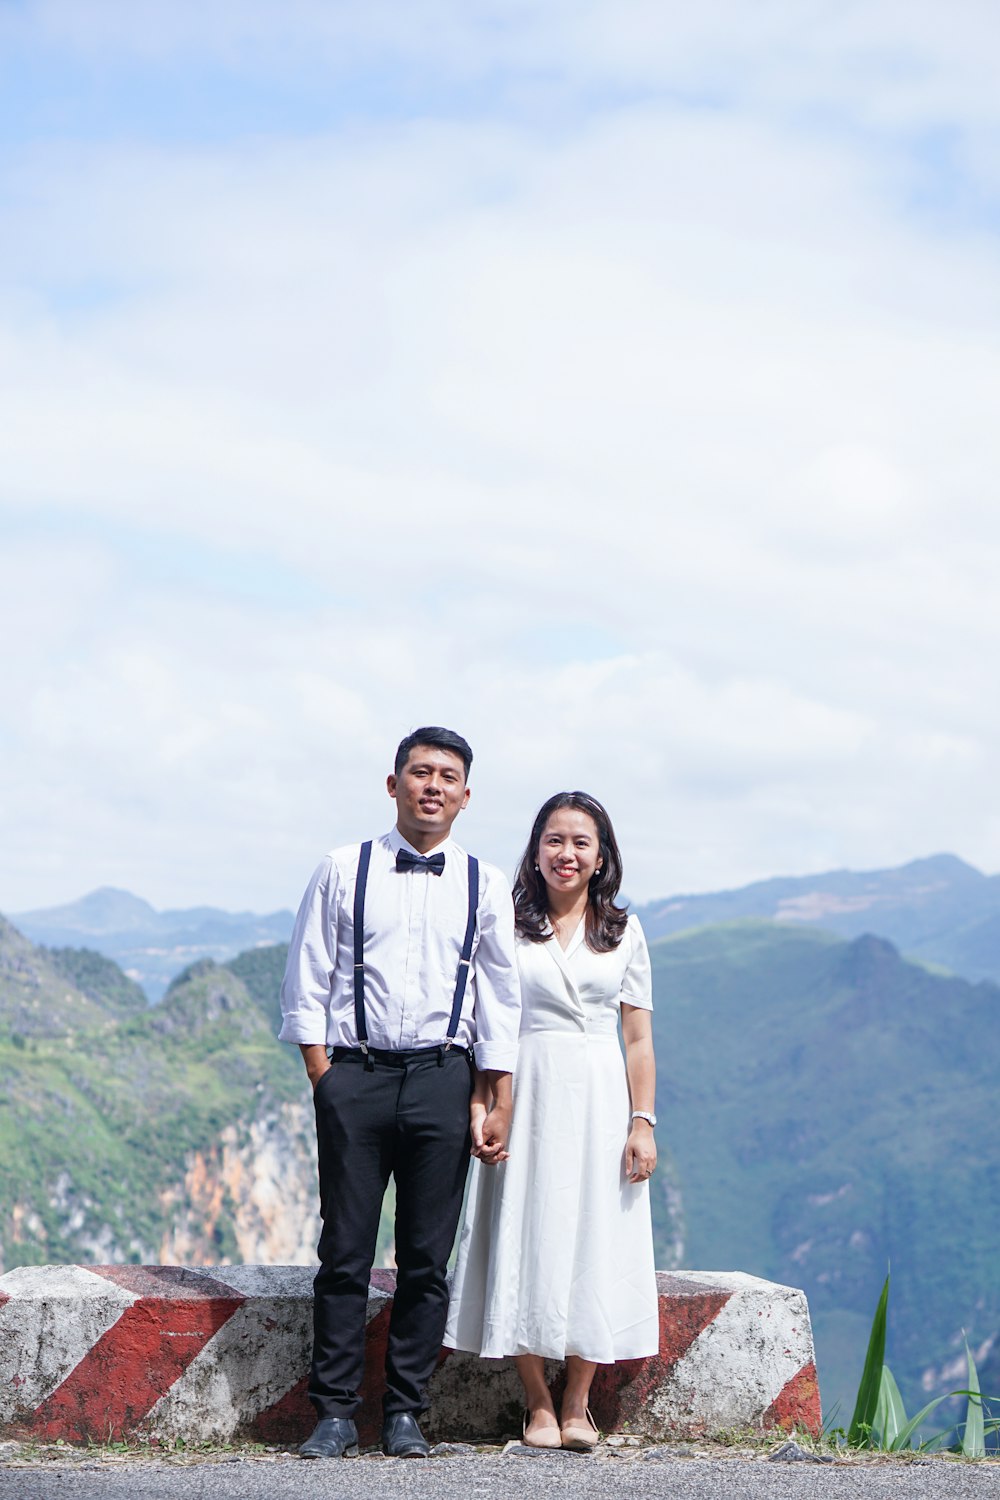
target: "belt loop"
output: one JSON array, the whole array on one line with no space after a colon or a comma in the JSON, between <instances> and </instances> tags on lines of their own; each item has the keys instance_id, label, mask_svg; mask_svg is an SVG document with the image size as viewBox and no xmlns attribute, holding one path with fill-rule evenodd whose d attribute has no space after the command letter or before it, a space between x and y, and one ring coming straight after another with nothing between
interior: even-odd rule
<instances>
[{"instance_id":1,"label":"belt loop","mask_svg":"<svg viewBox=\"0 0 1000 1500\"><path fill-rule=\"evenodd\" d=\"M365 1070L369 1072L374 1072L375 1061L374 1057L366 1046L364 1049L365 1065Z\"/></svg>"},{"instance_id":2,"label":"belt loop","mask_svg":"<svg viewBox=\"0 0 1000 1500\"><path fill-rule=\"evenodd\" d=\"M438 1066L440 1067L444 1065L445 1047L440 1045L437 1050L438 1052Z\"/></svg>"}]
</instances>

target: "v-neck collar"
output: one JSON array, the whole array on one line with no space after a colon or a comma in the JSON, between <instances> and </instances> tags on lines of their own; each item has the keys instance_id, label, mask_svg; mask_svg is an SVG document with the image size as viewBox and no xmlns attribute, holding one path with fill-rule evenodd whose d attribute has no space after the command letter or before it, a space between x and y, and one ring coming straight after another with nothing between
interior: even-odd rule
<instances>
[{"instance_id":1,"label":"v-neck collar","mask_svg":"<svg viewBox=\"0 0 1000 1500\"><path fill-rule=\"evenodd\" d=\"M544 946L561 972L572 997L582 1009L578 985L570 960L584 940L586 923L584 918L579 923L566 950L562 948L554 932L550 934Z\"/></svg>"},{"instance_id":2,"label":"v-neck collar","mask_svg":"<svg viewBox=\"0 0 1000 1500\"><path fill-rule=\"evenodd\" d=\"M562 955L568 959L574 954L584 941L586 932L586 915L580 919L564 949L554 932L551 940Z\"/></svg>"}]
</instances>

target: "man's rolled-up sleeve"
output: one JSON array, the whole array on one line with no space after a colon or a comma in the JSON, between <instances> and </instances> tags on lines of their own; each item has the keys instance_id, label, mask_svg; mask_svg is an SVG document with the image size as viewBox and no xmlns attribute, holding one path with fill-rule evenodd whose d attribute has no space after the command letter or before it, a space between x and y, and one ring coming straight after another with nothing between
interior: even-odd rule
<instances>
[{"instance_id":1,"label":"man's rolled-up sleeve","mask_svg":"<svg viewBox=\"0 0 1000 1500\"><path fill-rule=\"evenodd\" d=\"M336 901L340 876L332 860L328 856L318 866L307 887L297 914L280 993L283 1022L278 1035L280 1040L295 1044L326 1044L332 976L336 958Z\"/></svg>"},{"instance_id":2,"label":"man's rolled-up sleeve","mask_svg":"<svg viewBox=\"0 0 1000 1500\"><path fill-rule=\"evenodd\" d=\"M474 958L476 994L475 1009L476 1037L474 1048L476 1066L482 1071L513 1072L517 1059L521 1004L516 955L513 903L509 887L498 871L489 870L479 912L479 939Z\"/></svg>"}]
</instances>

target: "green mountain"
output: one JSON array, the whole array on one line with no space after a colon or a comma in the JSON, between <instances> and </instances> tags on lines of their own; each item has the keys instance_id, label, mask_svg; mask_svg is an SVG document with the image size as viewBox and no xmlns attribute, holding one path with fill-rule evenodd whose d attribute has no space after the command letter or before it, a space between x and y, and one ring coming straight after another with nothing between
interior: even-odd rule
<instances>
[{"instance_id":1,"label":"green mountain","mask_svg":"<svg viewBox=\"0 0 1000 1500\"><path fill-rule=\"evenodd\" d=\"M128 977L114 961L91 949L67 947L38 950L53 971L92 1001L99 1005L106 1016L125 1016L142 1014L148 1007L146 994L138 983Z\"/></svg>"},{"instance_id":2,"label":"green mountain","mask_svg":"<svg viewBox=\"0 0 1000 1500\"><path fill-rule=\"evenodd\" d=\"M47 1035L70 1040L79 1029L100 1029L108 1020L108 1012L122 1002L124 991L117 988L114 1001L109 994L107 1007L101 995L76 983L70 973L75 961L66 955L54 956L36 947L0 915L0 1018L23 1043L26 1038ZM104 966L108 961L96 953L92 956L95 966ZM130 983L123 974L116 977L126 986Z\"/></svg>"},{"instance_id":3,"label":"green mountain","mask_svg":"<svg viewBox=\"0 0 1000 1500\"><path fill-rule=\"evenodd\" d=\"M275 1036L280 1029L282 1020L280 1000L280 988L284 973L288 949L287 944L281 943L251 950L241 954L228 962L227 968L244 983L249 993L268 1018Z\"/></svg>"},{"instance_id":4,"label":"green mountain","mask_svg":"<svg viewBox=\"0 0 1000 1500\"><path fill-rule=\"evenodd\" d=\"M133 1262L207 1264L237 1261L313 1264L318 1230L313 1108L298 1051L276 1042L274 1016L281 968L271 948L255 949L227 968L202 959L178 976L155 1008L111 960L86 949L52 951L36 947L0 916L0 1272L19 1264ZM380 1257L392 1252L392 1205L388 1201L380 1233Z\"/></svg>"},{"instance_id":5,"label":"green mountain","mask_svg":"<svg viewBox=\"0 0 1000 1500\"><path fill-rule=\"evenodd\" d=\"M1000 1158L993 1133L1000 1060L1000 988L939 976L903 960L889 942L868 936L846 943L823 932L748 921L712 928L653 943L660 1138L668 1143L679 1172L686 1230L683 1264L710 1269L741 1269L807 1290L814 1323L825 1410L839 1401L845 1417L860 1374L870 1319L889 1262L893 1278L889 1358L911 1409L926 1400L924 1384L936 1391L962 1382L943 1372L961 1351L964 1328L973 1347L985 1350L1000 1331Z\"/></svg>"},{"instance_id":6,"label":"green mountain","mask_svg":"<svg viewBox=\"0 0 1000 1500\"><path fill-rule=\"evenodd\" d=\"M907 955L973 979L990 978L1000 981L1000 876L987 876L951 854L940 854L894 868L863 872L837 870L813 876L772 878L738 889L702 895L676 895L638 908L647 936L653 938L740 919L755 918L818 927L849 939L873 932L887 938Z\"/></svg>"},{"instance_id":7,"label":"green mountain","mask_svg":"<svg viewBox=\"0 0 1000 1500\"><path fill-rule=\"evenodd\" d=\"M275 1045L270 1025L241 982L224 969L199 967L179 979L158 1008L120 1003L129 981L98 955L89 967L76 955L73 966L88 984L87 994L66 978L64 957L34 949L5 922L0 929L0 1248L5 1265L99 1259L160 1260L183 1210L193 1210L200 1187L205 1187L204 1217L182 1236L203 1259L234 1255L236 1245L226 1183L226 1152L231 1158L229 1177L244 1154L252 1124L264 1117L279 1134L302 1089L294 1058ZM110 981L103 996L94 978L102 971Z\"/></svg>"},{"instance_id":8,"label":"green mountain","mask_svg":"<svg viewBox=\"0 0 1000 1500\"><path fill-rule=\"evenodd\" d=\"M960 1383L961 1330L983 1357L985 1387L1000 1352L1000 1160L991 1131L1000 1053L1000 988L930 973L875 937L847 940L796 925L746 921L698 930L653 942L661 1165L652 1187L658 1265L742 1270L805 1288L811 1301L825 1409L840 1401L844 1417L860 1372L870 1319L888 1262L894 1272L889 1355L909 1406ZM177 977L160 1005L149 1009L116 966L87 950L54 953L35 947L0 917L0 1268L24 1263L125 1260L203 1264L231 1260L312 1263L317 1227L312 1108L297 1052L274 1040L284 946L253 949L224 967L202 960ZM391 1253L391 1201L381 1231L381 1253Z\"/></svg>"}]
</instances>

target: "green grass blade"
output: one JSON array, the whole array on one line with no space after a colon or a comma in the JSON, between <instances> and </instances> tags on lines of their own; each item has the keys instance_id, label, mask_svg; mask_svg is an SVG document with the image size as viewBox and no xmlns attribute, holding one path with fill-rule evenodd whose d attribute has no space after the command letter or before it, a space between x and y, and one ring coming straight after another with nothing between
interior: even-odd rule
<instances>
[{"instance_id":1,"label":"green grass blade","mask_svg":"<svg viewBox=\"0 0 1000 1500\"><path fill-rule=\"evenodd\" d=\"M884 1362L889 1282L887 1275L873 1320L864 1367L847 1439L848 1445L858 1447L869 1446L871 1442L871 1432L874 1425Z\"/></svg>"},{"instance_id":2,"label":"green grass blade","mask_svg":"<svg viewBox=\"0 0 1000 1500\"><path fill-rule=\"evenodd\" d=\"M905 1428L907 1421L906 1413L898 1387L889 1367L883 1364L877 1407L873 1425L878 1435L878 1446L887 1449L895 1449L901 1431Z\"/></svg>"},{"instance_id":3,"label":"green grass blade","mask_svg":"<svg viewBox=\"0 0 1000 1500\"><path fill-rule=\"evenodd\" d=\"M952 1398L955 1393L948 1393L934 1399L926 1405L913 1417L908 1421L898 1434L895 1446L900 1449L909 1445L917 1429L926 1417L944 1401ZM927 1443L937 1443L943 1434L938 1434Z\"/></svg>"},{"instance_id":4,"label":"green grass blade","mask_svg":"<svg viewBox=\"0 0 1000 1500\"><path fill-rule=\"evenodd\" d=\"M969 1394L966 1419L961 1448L963 1455L967 1457L980 1458L985 1457L985 1444L984 1415L977 1368L966 1338L965 1342L968 1364L968 1374Z\"/></svg>"}]
</instances>

